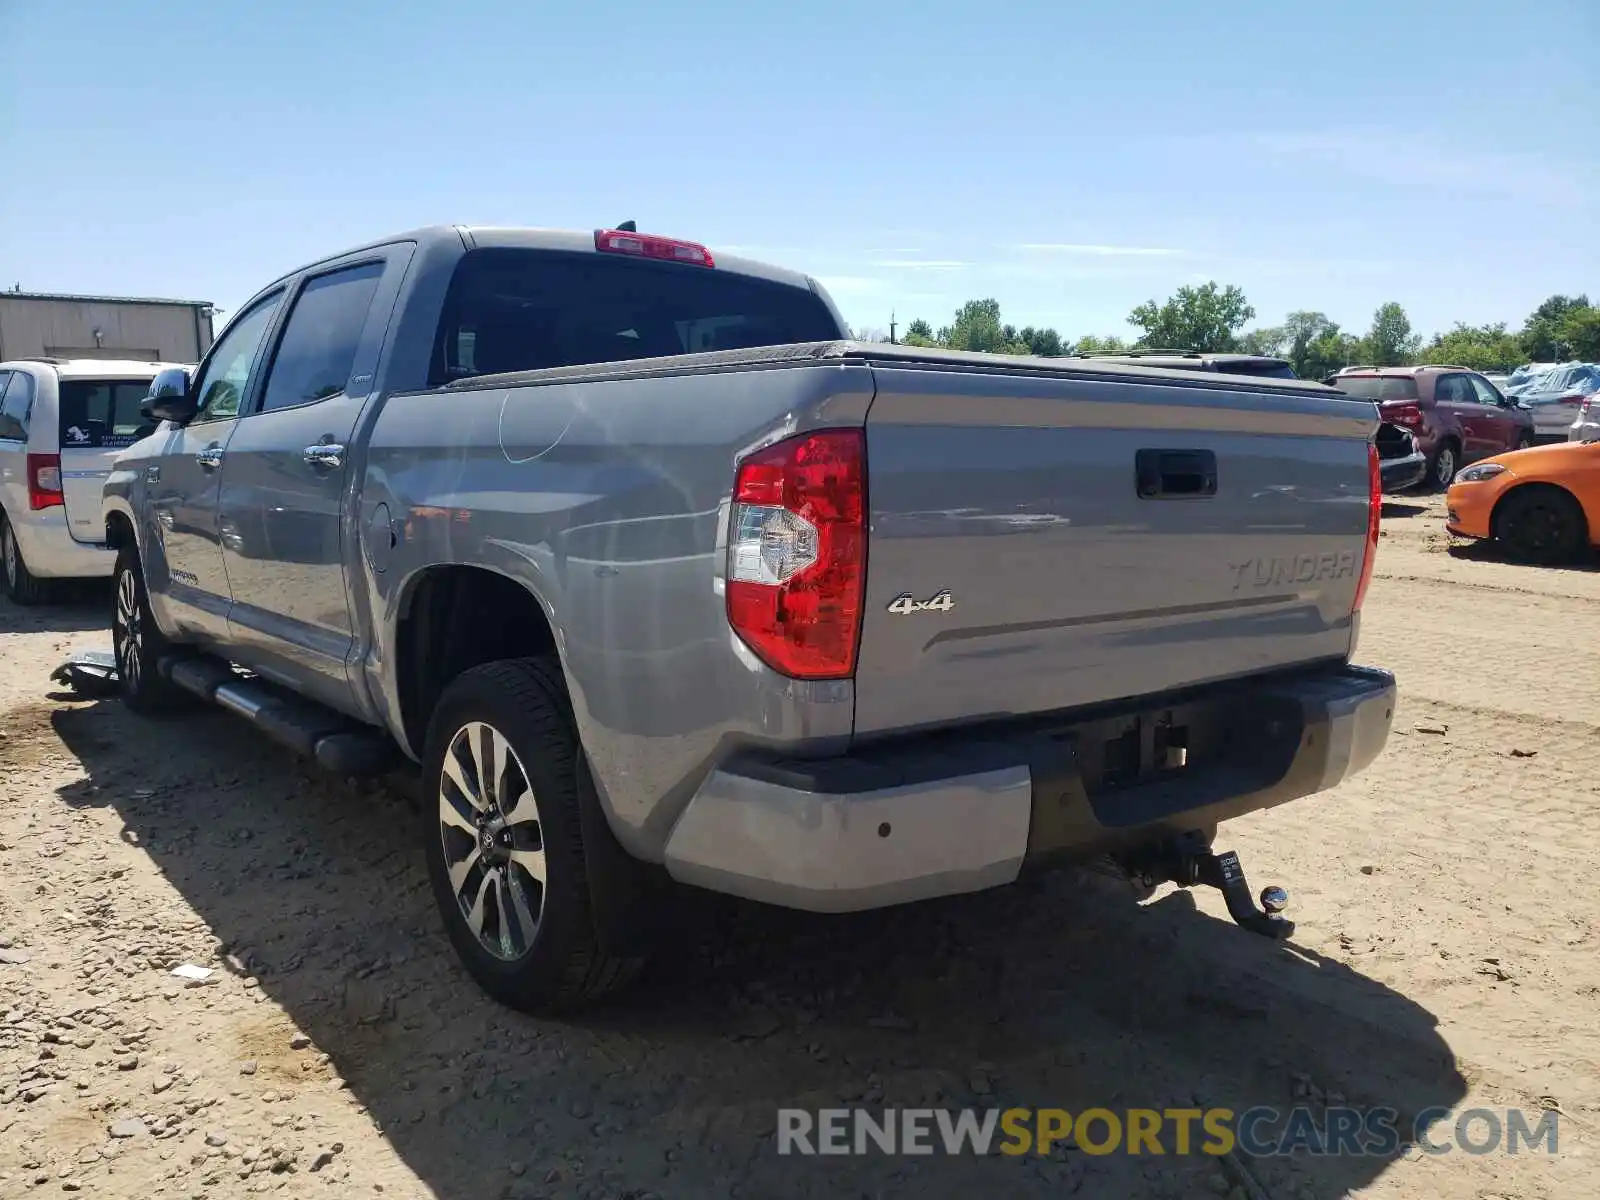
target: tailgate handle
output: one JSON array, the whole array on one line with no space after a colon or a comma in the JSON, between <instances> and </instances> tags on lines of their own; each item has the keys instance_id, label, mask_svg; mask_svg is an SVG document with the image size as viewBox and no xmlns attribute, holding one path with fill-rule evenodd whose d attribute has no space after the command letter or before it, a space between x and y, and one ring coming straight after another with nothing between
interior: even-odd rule
<instances>
[{"instance_id":1,"label":"tailgate handle","mask_svg":"<svg viewBox=\"0 0 1600 1200\"><path fill-rule=\"evenodd\" d=\"M1208 450L1173 449L1142 449L1136 452L1136 471L1138 495L1142 498L1188 498L1214 496L1217 489L1217 469L1215 452Z\"/></svg>"}]
</instances>

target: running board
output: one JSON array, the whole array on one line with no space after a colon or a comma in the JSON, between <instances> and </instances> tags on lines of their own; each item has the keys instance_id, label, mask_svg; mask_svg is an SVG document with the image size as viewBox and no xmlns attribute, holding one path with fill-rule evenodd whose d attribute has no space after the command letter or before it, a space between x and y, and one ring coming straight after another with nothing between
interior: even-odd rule
<instances>
[{"instance_id":1,"label":"running board","mask_svg":"<svg viewBox=\"0 0 1600 1200\"><path fill-rule=\"evenodd\" d=\"M394 744L379 732L359 725L341 714L255 678L242 676L226 663L208 656L168 655L157 663L159 673L178 687L245 718L278 743L316 762L319 767L342 776L363 777L379 776L399 764Z\"/></svg>"}]
</instances>

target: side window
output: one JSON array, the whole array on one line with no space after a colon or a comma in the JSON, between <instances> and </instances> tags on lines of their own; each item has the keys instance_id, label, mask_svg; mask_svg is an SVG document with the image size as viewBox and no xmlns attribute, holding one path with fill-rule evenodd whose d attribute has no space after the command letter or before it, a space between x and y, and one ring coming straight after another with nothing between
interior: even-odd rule
<instances>
[{"instance_id":1,"label":"side window","mask_svg":"<svg viewBox=\"0 0 1600 1200\"><path fill-rule=\"evenodd\" d=\"M196 421L222 420L237 416L242 398L249 384L251 367L282 295L275 293L235 319L214 349L196 384L196 392L200 402Z\"/></svg>"},{"instance_id":2,"label":"side window","mask_svg":"<svg viewBox=\"0 0 1600 1200\"><path fill-rule=\"evenodd\" d=\"M1466 383L1466 377L1459 375L1448 375L1440 378L1435 385L1435 398L1437 402L1457 404L1474 403L1475 399Z\"/></svg>"},{"instance_id":3,"label":"side window","mask_svg":"<svg viewBox=\"0 0 1600 1200\"><path fill-rule=\"evenodd\" d=\"M8 384L12 376L12 372L0 371L0 440L22 440L25 435L20 423L16 421L10 410L5 404Z\"/></svg>"},{"instance_id":4,"label":"side window","mask_svg":"<svg viewBox=\"0 0 1600 1200\"><path fill-rule=\"evenodd\" d=\"M1504 403L1501 397L1487 381L1477 376L1469 376L1468 379L1476 397L1478 403L1494 407L1503 407Z\"/></svg>"},{"instance_id":5,"label":"side window","mask_svg":"<svg viewBox=\"0 0 1600 1200\"><path fill-rule=\"evenodd\" d=\"M382 261L335 271L308 280L293 304L267 377L261 412L313 403L345 391L369 309L384 268Z\"/></svg>"},{"instance_id":6,"label":"side window","mask_svg":"<svg viewBox=\"0 0 1600 1200\"><path fill-rule=\"evenodd\" d=\"M0 439L27 440L34 394L33 378L24 371L12 372L0 372Z\"/></svg>"}]
</instances>

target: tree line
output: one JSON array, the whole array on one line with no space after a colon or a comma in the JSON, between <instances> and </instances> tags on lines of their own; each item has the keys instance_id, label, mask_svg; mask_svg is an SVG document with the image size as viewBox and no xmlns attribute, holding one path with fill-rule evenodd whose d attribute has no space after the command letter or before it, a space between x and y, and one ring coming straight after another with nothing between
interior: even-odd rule
<instances>
[{"instance_id":1,"label":"tree line","mask_svg":"<svg viewBox=\"0 0 1600 1200\"><path fill-rule=\"evenodd\" d=\"M1055 328L1018 327L1004 322L997 299L969 300L958 309L949 324L935 330L927 320L912 320L900 341L909 345L1020 355L1060 356L1073 354L1116 353L1137 347L1209 352L1233 351L1285 358L1300 377L1318 379L1348 365L1400 366L1421 363L1451 364L1481 371L1508 371L1523 363L1574 360L1600 361L1600 310L1583 295L1550 297L1530 314L1520 330L1512 331L1504 323L1476 326L1461 323L1427 341L1414 331L1403 306L1393 301L1379 306L1366 333L1351 333L1319 311L1292 311L1279 326L1243 329L1257 314L1238 286L1213 283L1182 287L1162 304L1152 299L1131 311L1128 323L1143 332L1132 344L1119 337L1084 336L1069 342Z\"/></svg>"}]
</instances>

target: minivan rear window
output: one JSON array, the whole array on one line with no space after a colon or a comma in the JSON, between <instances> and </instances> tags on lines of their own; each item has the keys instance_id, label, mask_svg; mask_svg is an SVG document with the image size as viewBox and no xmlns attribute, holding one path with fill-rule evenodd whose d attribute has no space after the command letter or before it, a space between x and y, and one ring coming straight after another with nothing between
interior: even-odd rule
<instances>
[{"instance_id":1,"label":"minivan rear window","mask_svg":"<svg viewBox=\"0 0 1600 1200\"><path fill-rule=\"evenodd\" d=\"M1419 398L1415 378L1410 376L1383 377L1373 376L1343 376L1336 379L1333 386L1353 396L1379 401L1400 400L1414 400Z\"/></svg>"},{"instance_id":2,"label":"minivan rear window","mask_svg":"<svg viewBox=\"0 0 1600 1200\"><path fill-rule=\"evenodd\" d=\"M64 449L113 448L124 447L155 430L156 423L142 416L139 407L150 391L150 379L87 380L83 379L64 379L59 381L60 446Z\"/></svg>"},{"instance_id":3,"label":"minivan rear window","mask_svg":"<svg viewBox=\"0 0 1600 1200\"><path fill-rule=\"evenodd\" d=\"M430 385L475 375L835 339L843 335L827 306L811 289L711 269L595 254L509 248L485 248L466 253L452 279L435 344Z\"/></svg>"}]
</instances>

